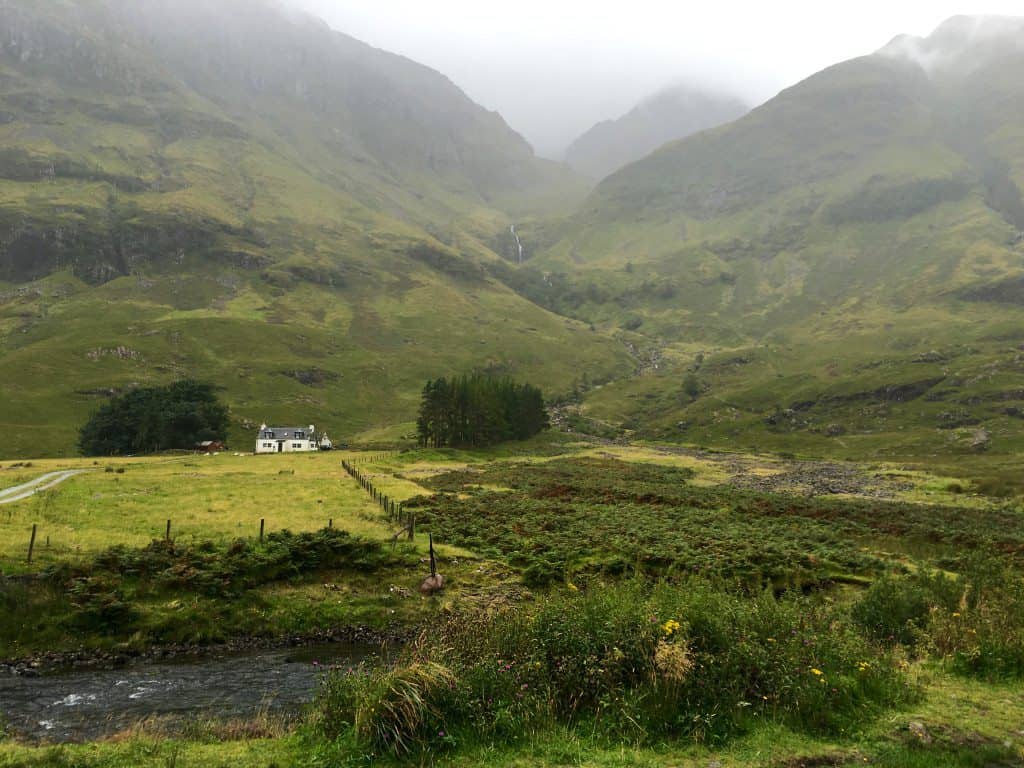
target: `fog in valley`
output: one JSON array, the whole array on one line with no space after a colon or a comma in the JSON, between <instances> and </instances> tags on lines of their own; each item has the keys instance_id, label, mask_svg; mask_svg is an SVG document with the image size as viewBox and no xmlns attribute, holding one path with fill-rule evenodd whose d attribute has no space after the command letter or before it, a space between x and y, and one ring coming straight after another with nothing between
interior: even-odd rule
<instances>
[{"instance_id":1,"label":"fog in valley","mask_svg":"<svg viewBox=\"0 0 1024 768\"><path fill-rule=\"evenodd\" d=\"M615 118L663 87L681 83L734 96L756 106L782 89L835 62L874 52L901 34L926 36L945 19L958 14L1015 14L1022 9L1016 0L978 2L914 0L897 3L869 0L854 6L798 0L766 4L745 0L703 4L642 0L633 3L529 0L510 5L453 0L424 3L414 0L287 0L327 20L334 27L378 47L400 53L445 73L477 102L498 112L542 154L559 159L571 141L599 121Z\"/></svg>"}]
</instances>

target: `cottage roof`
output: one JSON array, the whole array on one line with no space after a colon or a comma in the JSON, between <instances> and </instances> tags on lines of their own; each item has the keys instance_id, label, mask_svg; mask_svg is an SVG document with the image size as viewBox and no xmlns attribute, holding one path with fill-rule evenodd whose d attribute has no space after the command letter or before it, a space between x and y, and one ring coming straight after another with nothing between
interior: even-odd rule
<instances>
[{"instance_id":1,"label":"cottage roof","mask_svg":"<svg viewBox=\"0 0 1024 768\"><path fill-rule=\"evenodd\" d=\"M312 439L314 435L308 427L265 427L260 429L259 434L261 438L268 432L273 432L274 437L271 439L295 439L295 433L302 433L303 436L298 439Z\"/></svg>"}]
</instances>

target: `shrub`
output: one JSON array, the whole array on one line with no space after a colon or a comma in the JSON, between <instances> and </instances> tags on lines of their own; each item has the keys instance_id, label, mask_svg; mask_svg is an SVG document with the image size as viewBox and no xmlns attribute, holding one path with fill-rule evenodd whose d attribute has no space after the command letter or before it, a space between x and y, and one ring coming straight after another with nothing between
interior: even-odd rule
<instances>
[{"instance_id":1,"label":"shrub","mask_svg":"<svg viewBox=\"0 0 1024 768\"><path fill-rule=\"evenodd\" d=\"M852 608L852 616L855 622L871 636L878 640L913 645L928 622L932 609L939 606L951 611L959 601L963 588L952 580L940 574L935 576L921 574L900 579L883 578L875 582Z\"/></svg>"},{"instance_id":2,"label":"shrub","mask_svg":"<svg viewBox=\"0 0 1024 768\"><path fill-rule=\"evenodd\" d=\"M493 613L454 617L426 642L418 643L396 669L371 672L363 677L331 676L317 700L320 722L333 724L332 736L347 731L367 748L430 750L438 748L437 733L504 743L552 722L600 724L601 733L643 741L678 738L715 742L741 731L757 719L770 719L809 732L843 733L856 727L882 709L912 694L891 658L866 641L835 610L802 597L778 600L770 594L752 598L731 595L697 580L681 586L596 585L587 591L547 597L534 604L509 607ZM423 664L436 664L436 685L415 684L413 698L405 676L419 682Z\"/></svg>"},{"instance_id":3,"label":"shrub","mask_svg":"<svg viewBox=\"0 0 1024 768\"><path fill-rule=\"evenodd\" d=\"M960 672L987 679L1024 678L1024 575L998 559L978 557L964 564L959 579L921 574L876 582L852 609L852 617L868 634L875 638L918 648L950 663Z\"/></svg>"},{"instance_id":4,"label":"shrub","mask_svg":"<svg viewBox=\"0 0 1024 768\"><path fill-rule=\"evenodd\" d=\"M934 605L930 613L927 631L927 644L933 653L950 661L958 672L991 680L1024 678L1024 576L999 561L986 559L970 562L964 570L962 599L954 606Z\"/></svg>"},{"instance_id":5,"label":"shrub","mask_svg":"<svg viewBox=\"0 0 1024 768\"><path fill-rule=\"evenodd\" d=\"M74 613L71 622L75 627L92 631L111 632L123 632L129 628L138 615L128 602L123 591L115 581L102 577L83 577L72 580L68 588L68 594Z\"/></svg>"},{"instance_id":6,"label":"shrub","mask_svg":"<svg viewBox=\"0 0 1024 768\"><path fill-rule=\"evenodd\" d=\"M65 569L50 572L51 579L63 581L73 576L105 573L132 578L160 589L182 589L212 596L229 596L258 585L327 569L345 568L356 571L373 571L381 565L385 556L379 543L350 536L347 532L333 528L295 534L287 530L271 533L262 544L239 539L224 549L208 542L189 545L171 541L156 540L142 549L114 547L98 555L90 566L69 574Z\"/></svg>"}]
</instances>

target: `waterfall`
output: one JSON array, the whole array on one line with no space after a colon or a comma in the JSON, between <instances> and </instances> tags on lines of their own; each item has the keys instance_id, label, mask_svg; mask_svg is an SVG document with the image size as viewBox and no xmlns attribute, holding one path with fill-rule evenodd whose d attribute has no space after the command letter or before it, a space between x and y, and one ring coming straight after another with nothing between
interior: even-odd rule
<instances>
[{"instance_id":1,"label":"waterfall","mask_svg":"<svg viewBox=\"0 0 1024 768\"><path fill-rule=\"evenodd\" d=\"M520 266L523 262L524 249L519 237L514 224L510 226L510 231L515 239L517 250L518 263Z\"/></svg>"}]
</instances>

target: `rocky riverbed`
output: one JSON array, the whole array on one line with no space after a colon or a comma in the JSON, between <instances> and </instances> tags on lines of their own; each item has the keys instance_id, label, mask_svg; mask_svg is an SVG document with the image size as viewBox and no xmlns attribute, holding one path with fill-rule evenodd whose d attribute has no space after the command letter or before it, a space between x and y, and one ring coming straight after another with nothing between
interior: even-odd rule
<instances>
[{"instance_id":1,"label":"rocky riverbed","mask_svg":"<svg viewBox=\"0 0 1024 768\"><path fill-rule=\"evenodd\" d=\"M722 453L681 447L661 446L657 450L667 454L688 456L717 465L727 474L727 483L734 487L764 492L806 496L849 495L870 498L889 499L914 488L913 482L874 474L856 464L843 462L774 458Z\"/></svg>"}]
</instances>

